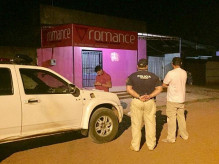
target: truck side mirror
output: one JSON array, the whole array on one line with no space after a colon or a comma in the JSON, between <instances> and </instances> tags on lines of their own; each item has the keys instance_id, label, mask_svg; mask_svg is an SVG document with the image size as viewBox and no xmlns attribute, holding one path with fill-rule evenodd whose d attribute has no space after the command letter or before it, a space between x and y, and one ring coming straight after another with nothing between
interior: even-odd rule
<instances>
[{"instance_id":1,"label":"truck side mirror","mask_svg":"<svg viewBox=\"0 0 219 164\"><path fill-rule=\"evenodd\" d=\"M78 97L80 94L80 90L73 84L69 84L69 92L76 97Z\"/></svg>"},{"instance_id":2,"label":"truck side mirror","mask_svg":"<svg viewBox=\"0 0 219 164\"><path fill-rule=\"evenodd\" d=\"M76 90L76 89L75 85L71 84L69 84L69 92L72 94L74 94Z\"/></svg>"}]
</instances>

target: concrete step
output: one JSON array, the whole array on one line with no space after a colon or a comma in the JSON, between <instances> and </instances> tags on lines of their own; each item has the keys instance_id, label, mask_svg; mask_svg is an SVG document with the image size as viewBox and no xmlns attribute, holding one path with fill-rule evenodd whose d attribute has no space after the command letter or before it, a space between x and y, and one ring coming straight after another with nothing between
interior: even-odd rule
<instances>
[{"instance_id":1,"label":"concrete step","mask_svg":"<svg viewBox=\"0 0 219 164\"><path fill-rule=\"evenodd\" d=\"M128 96L121 96L123 97L119 96L118 95L119 99L128 99L133 97L130 95Z\"/></svg>"},{"instance_id":2,"label":"concrete step","mask_svg":"<svg viewBox=\"0 0 219 164\"><path fill-rule=\"evenodd\" d=\"M132 96L128 93L125 91L115 91L111 93L113 93L118 94L116 95L120 98L118 99L125 99L132 98Z\"/></svg>"}]
</instances>

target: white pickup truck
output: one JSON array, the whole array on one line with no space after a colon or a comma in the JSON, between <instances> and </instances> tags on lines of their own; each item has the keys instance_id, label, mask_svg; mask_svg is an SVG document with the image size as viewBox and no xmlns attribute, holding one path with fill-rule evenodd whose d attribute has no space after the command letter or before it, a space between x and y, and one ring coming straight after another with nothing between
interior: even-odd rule
<instances>
[{"instance_id":1,"label":"white pickup truck","mask_svg":"<svg viewBox=\"0 0 219 164\"><path fill-rule=\"evenodd\" d=\"M99 143L109 142L114 139L118 131L119 122L122 122L123 113L123 109L116 94L95 90L86 90L77 88L69 81L55 72L49 69L43 67L22 65L10 64L0 64L0 135L0 143L2 143L25 139L62 132L69 130L81 130L84 134L89 136L94 142Z\"/></svg>"}]
</instances>

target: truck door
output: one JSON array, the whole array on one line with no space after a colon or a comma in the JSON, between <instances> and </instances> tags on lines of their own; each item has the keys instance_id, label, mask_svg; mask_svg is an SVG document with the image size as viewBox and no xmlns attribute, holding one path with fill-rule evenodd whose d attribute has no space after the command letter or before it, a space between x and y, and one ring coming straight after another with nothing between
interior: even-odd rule
<instances>
[{"instance_id":1,"label":"truck door","mask_svg":"<svg viewBox=\"0 0 219 164\"><path fill-rule=\"evenodd\" d=\"M68 83L56 74L46 70L38 69L33 68L33 69L18 68L17 70L20 74L20 83L21 88L22 112L23 116L22 121L22 135L26 135L42 133L46 133L63 130L80 128L81 123L82 111L82 101L80 95L75 96L70 93L68 88Z\"/></svg>"},{"instance_id":2,"label":"truck door","mask_svg":"<svg viewBox=\"0 0 219 164\"><path fill-rule=\"evenodd\" d=\"M18 137L21 133L21 103L19 94L19 90L16 79L16 74L14 70L14 66L12 65L3 65L1 66L0 67L0 105L1 103L0 112L0 141L9 138Z\"/></svg>"}]
</instances>

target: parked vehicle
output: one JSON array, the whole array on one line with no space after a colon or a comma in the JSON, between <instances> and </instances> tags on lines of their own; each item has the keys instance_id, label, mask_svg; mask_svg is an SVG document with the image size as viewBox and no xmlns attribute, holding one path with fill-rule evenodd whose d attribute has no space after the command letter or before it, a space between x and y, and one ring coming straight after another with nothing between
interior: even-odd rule
<instances>
[{"instance_id":1,"label":"parked vehicle","mask_svg":"<svg viewBox=\"0 0 219 164\"><path fill-rule=\"evenodd\" d=\"M1 105L0 116L0 143L8 142L51 134L72 130L81 130L83 134L88 135L94 142L99 143L109 142L114 139L117 133L119 124L122 120L123 114L123 109L116 94L95 90L89 90L79 89L69 81L57 73L47 68L35 66L8 64L0 64L0 101Z\"/></svg>"}]
</instances>

